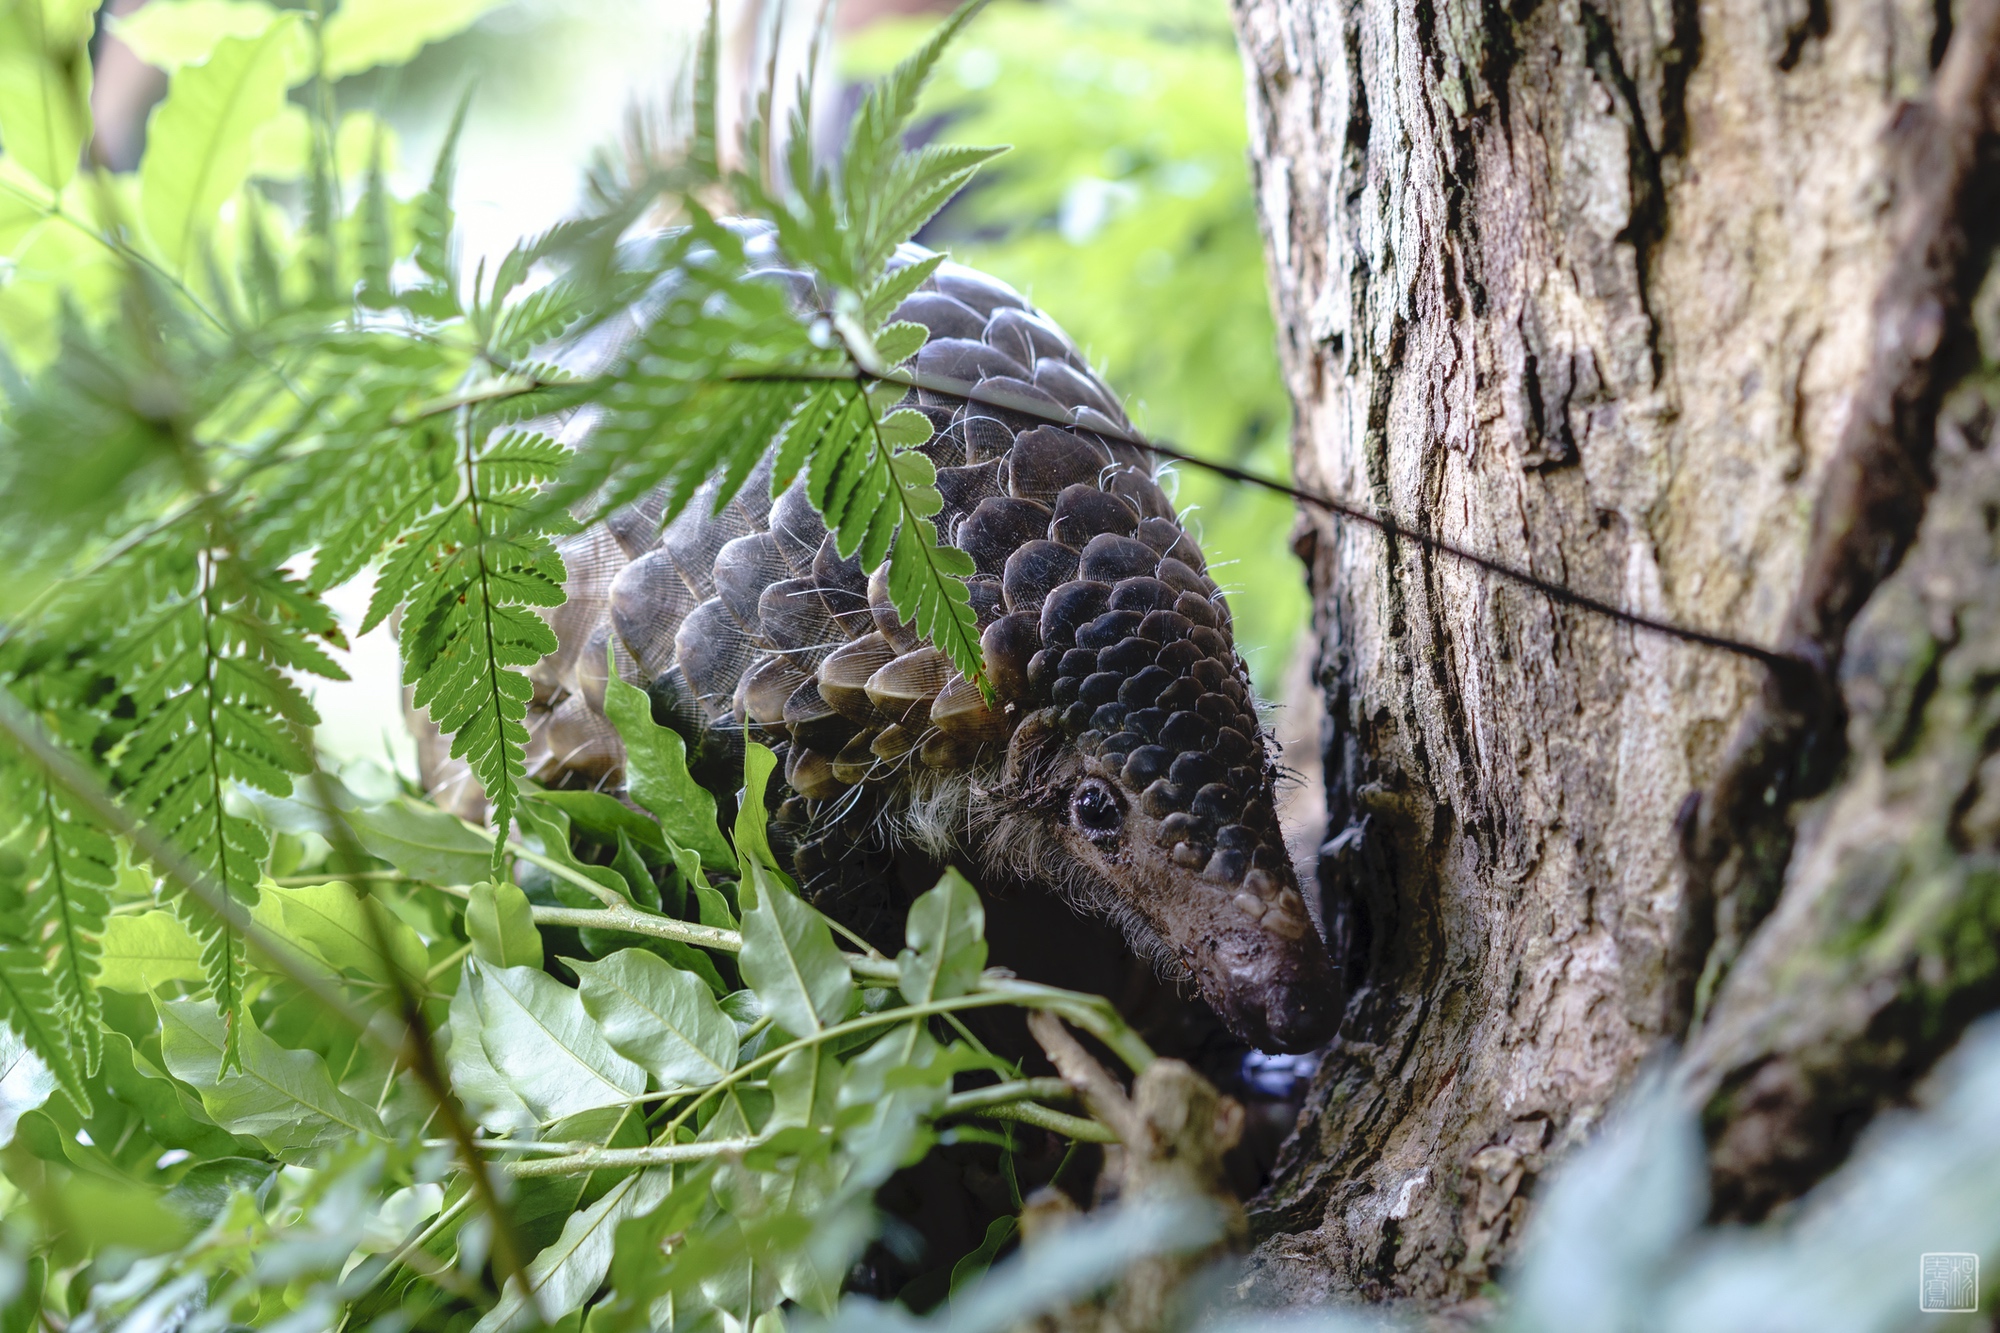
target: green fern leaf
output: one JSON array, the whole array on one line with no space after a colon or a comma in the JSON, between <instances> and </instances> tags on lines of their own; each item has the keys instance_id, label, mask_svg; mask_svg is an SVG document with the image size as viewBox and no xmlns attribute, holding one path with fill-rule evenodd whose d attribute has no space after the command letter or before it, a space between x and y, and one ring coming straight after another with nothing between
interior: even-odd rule
<instances>
[{"instance_id":1,"label":"green fern leaf","mask_svg":"<svg viewBox=\"0 0 2000 1333\"><path fill-rule=\"evenodd\" d=\"M32 947L20 942L18 914L0 909L0 927L7 935L0 943L0 1017L44 1063L77 1108L88 1117L94 1106L61 1032L61 1008L55 996L53 984Z\"/></svg>"},{"instance_id":2,"label":"green fern leaf","mask_svg":"<svg viewBox=\"0 0 2000 1333\"><path fill-rule=\"evenodd\" d=\"M40 948L62 1026L82 1073L94 1076L101 1055L102 1007L94 984L108 905L107 891L115 885L116 852L112 840L50 783L44 773L29 796L32 834L24 883L27 942Z\"/></svg>"},{"instance_id":3,"label":"green fern leaf","mask_svg":"<svg viewBox=\"0 0 2000 1333\"><path fill-rule=\"evenodd\" d=\"M230 783L242 783L281 796L290 794L294 777L312 770L311 729L319 719L288 671L344 680L345 674L311 638L334 631L332 614L293 579L224 551L172 547L150 552L128 572L134 615L117 626L97 667L125 684L138 720L115 754L127 804L237 904L253 905L269 842L256 822L231 813L224 802ZM213 998L234 1033L245 999L244 955L238 932L182 895L175 907L204 943L204 967Z\"/></svg>"},{"instance_id":4,"label":"green fern leaf","mask_svg":"<svg viewBox=\"0 0 2000 1333\"><path fill-rule=\"evenodd\" d=\"M470 103L470 90L461 97L435 162L429 188L417 199L413 215L416 240L414 262L426 280L397 295L400 303L417 315L444 319L460 313L457 266L454 251L455 212L452 202L457 147Z\"/></svg>"},{"instance_id":5,"label":"green fern leaf","mask_svg":"<svg viewBox=\"0 0 2000 1333\"><path fill-rule=\"evenodd\" d=\"M841 161L841 195L850 232L845 242L852 256L854 282L871 282L897 245L915 231L915 225L896 231L911 205L890 193L899 184L907 188L911 181L896 181L897 167L911 157L903 147L903 136L916 110L920 92L947 45L982 6L985 0L969 0L941 25L897 68L870 89L853 119ZM926 151L939 155L926 170L927 177L963 172L964 176L997 150L951 148ZM926 218L945 201L941 197L922 215ZM947 159L957 164L946 168Z\"/></svg>"},{"instance_id":6,"label":"green fern leaf","mask_svg":"<svg viewBox=\"0 0 2000 1333\"><path fill-rule=\"evenodd\" d=\"M19 859L9 872L19 877L4 890L8 943L39 956L48 986L31 992L35 1001L48 1000L41 1014L53 1034L66 1045L71 1065L87 1077L96 1073L102 1047L102 1009L95 982L108 903L107 891L115 885L117 852L110 838L37 766L13 763L11 753L0 761L0 838ZM16 681L13 688L30 696L46 736L67 750L84 749L102 729L76 698L77 681L39 652L43 669Z\"/></svg>"},{"instance_id":7,"label":"green fern leaf","mask_svg":"<svg viewBox=\"0 0 2000 1333\"><path fill-rule=\"evenodd\" d=\"M877 328L905 299L914 294L924 281L928 280L946 257L938 252L885 274L865 293L862 301L864 314L871 329Z\"/></svg>"},{"instance_id":8,"label":"green fern leaf","mask_svg":"<svg viewBox=\"0 0 2000 1333\"><path fill-rule=\"evenodd\" d=\"M547 436L512 430L462 452L461 481L449 503L408 530L378 579L366 624L378 623L397 603L406 607L401 639L405 682L414 688L413 700L442 732L453 736L451 754L465 760L485 790L496 829L496 863L510 827L525 773L526 708L533 689L524 671L559 646L554 633L536 610L562 604L565 569L548 536L571 526L565 514L537 504L542 488L555 476L570 454Z\"/></svg>"},{"instance_id":9,"label":"green fern leaf","mask_svg":"<svg viewBox=\"0 0 2000 1333\"><path fill-rule=\"evenodd\" d=\"M710 0L698 43L692 93L694 130L689 150L690 167L702 180L713 180L719 176L719 105L720 87L719 62L719 0Z\"/></svg>"},{"instance_id":10,"label":"green fern leaf","mask_svg":"<svg viewBox=\"0 0 2000 1333\"><path fill-rule=\"evenodd\" d=\"M890 165L874 192L863 203L862 243L867 246L861 272L874 272L873 265L884 261L904 239L917 233L969 182L980 166L1006 151L1005 147L929 146L913 154L904 154Z\"/></svg>"},{"instance_id":11,"label":"green fern leaf","mask_svg":"<svg viewBox=\"0 0 2000 1333\"><path fill-rule=\"evenodd\" d=\"M809 331L793 312L783 287L745 274L741 241L703 218L671 243L661 260L677 277L666 303L620 366L609 376L599 400L605 414L551 501L565 504L590 494L603 509L626 503L664 483L668 491L666 519L676 516L711 474L721 474L715 503L726 503L813 389L809 383L755 377L838 364L838 353L813 344Z\"/></svg>"},{"instance_id":12,"label":"green fern leaf","mask_svg":"<svg viewBox=\"0 0 2000 1333\"><path fill-rule=\"evenodd\" d=\"M975 568L967 553L939 544L933 518L942 508L934 464L918 449L931 438L932 428L924 414L896 406L904 392L900 385L884 384L865 392L855 383L841 383L821 390L807 411L819 414L819 438L808 447L807 494L823 517L842 557L858 555L862 567L872 569L889 558L889 590L899 615L932 641L968 680L983 681L983 662L976 619L964 580Z\"/></svg>"}]
</instances>

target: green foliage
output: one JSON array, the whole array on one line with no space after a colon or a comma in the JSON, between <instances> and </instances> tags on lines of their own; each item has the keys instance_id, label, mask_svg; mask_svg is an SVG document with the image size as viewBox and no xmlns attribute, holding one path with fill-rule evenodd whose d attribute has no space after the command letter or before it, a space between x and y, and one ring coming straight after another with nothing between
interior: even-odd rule
<instances>
[{"instance_id":1,"label":"green foliage","mask_svg":"<svg viewBox=\"0 0 2000 1333\"><path fill-rule=\"evenodd\" d=\"M390 189L395 138L371 115L334 116L330 86L472 22L486 0L348 0L328 13L238 0L162 0L116 22L132 46L171 74L138 171L122 177L85 162L88 8L13 0L0 47L0 554L13 576L0 591L0 1162L10 1184L0 1265L21 1264L5 1326L99 1326L184 1307L206 1325L468 1328L772 1326L786 1304L827 1313L875 1225L874 1189L964 1116L1006 1113L1085 1131L1033 1100L1047 1091L949 1028L956 1011L1005 1004L1052 1008L1137 1064L1150 1057L1104 1002L987 973L977 897L955 878L918 903L900 960L849 952L780 872L762 821L774 756L752 745L740 805L724 819L642 691L614 678L606 702L629 755L630 797L538 790L523 774L528 671L557 645L545 613L563 600L562 537L610 506L664 485L671 510L731 496L770 447L811 489L842 549L887 563L895 603L976 680L981 666L961 553L938 545L927 423L877 380L919 342L886 316L929 268L887 269L897 246L961 187L988 150L905 149L904 129L954 22L868 101L835 169L793 144L778 175L721 178L711 105L685 161L605 185L595 211L467 273L451 201L456 129L413 198ZM489 827L318 765L310 682L341 678L329 592L359 578L373 583L363 627L395 622L406 684L486 790ZM703 209L723 193L774 216L787 261L827 276L830 310L801 317L775 285L745 275L741 237ZM630 348L588 365L553 351L628 316L642 295L653 320ZM543 429L551 415L588 400L603 422L580 452ZM636 243L620 239L664 196L687 225ZM959 1079L1003 1080L954 1110Z\"/></svg>"},{"instance_id":2,"label":"green foliage","mask_svg":"<svg viewBox=\"0 0 2000 1333\"><path fill-rule=\"evenodd\" d=\"M922 239L1020 286L1070 332L1129 400L1140 428L1198 454L1283 477L1289 468L1289 404L1280 378L1259 227L1248 177L1241 65L1223 0L996 0L966 30L937 65L918 114L942 120L932 142L941 149L1004 140L1012 148L924 230ZM1232 602L1238 639L1264 692L1274 694L1308 610L1303 580L1288 545L1293 516L1287 500L1182 468L1176 502L1193 507L1205 554L1226 586L1255 591ZM856 71L879 72L928 34L921 22L878 24L859 35L845 55Z\"/></svg>"},{"instance_id":3,"label":"green foliage","mask_svg":"<svg viewBox=\"0 0 2000 1333\"><path fill-rule=\"evenodd\" d=\"M465 927L474 957L493 968L540 967L545 946L533 920L532 907L523 891L513 883L482 882L472 886L465 912Z\"/></svg>"},{"instance_id":4,"label":"green foliage","mask_svg":"<svg viewBox=\"0 0 2000 1333\"><path fill-rule=\"evenodd\" d=\"M142 220L166 268L184 274L198 259L203 241L225 202L239 190L249 173L251 141L258 130L279 114L303 38L291 15L273 20L257 35L225 38L198 64L187 65L171 82L169 94L151 117L147 151L139 171Z\"/></svg>"},{"instance_id":5,"label":"green foliage","mask_svg":"<svg viewBox=\"0 0 2000 1333\"><path fill-rule=\"evenodd\" d=\"M86 0L13 0L0 11L0 137L11 159L42 184L59 192L73 177L91 125L89 108L90 68L84 47L90 36L95 5Z\"/></svg>"},{"instance_id":6,"label":"green foliage","mask_svg":"<svg viewBox=\"0 0 2000 1333\"><path fill-rule=\"evenodd\" d=\"M719 834L714 797L694 781L688 770L685 743L679 734L654 722L646 693L612 674L607 679L605 713L626 739L626 780L629 796L657 820L661 851L676 852L685 846L700 859L685 871L694 879L700 877L700 862L713 867L731 867L736 863L727 841ZM622 829L627 826L627 815L614 815ZM564 799L564 794L551 794L550 799Z\"/></svg>"}]
</instances>

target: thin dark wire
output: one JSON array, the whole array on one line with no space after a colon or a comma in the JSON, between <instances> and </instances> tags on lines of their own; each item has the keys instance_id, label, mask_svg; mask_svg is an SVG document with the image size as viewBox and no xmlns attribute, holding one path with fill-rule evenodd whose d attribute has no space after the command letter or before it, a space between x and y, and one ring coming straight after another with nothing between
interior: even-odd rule
<instances>
[{"instance_id":1,"label":"thin dark wire","mask_svg":"<svg viewBox=\"0 0 2000 1333\"><path fill-rule=\"evenodd\" d=\"M1370 526L1392 540L1402 538L1538 592L1556 602L1599 614L1625 625L1748 658L1780 674L1791 675L1807 665L1798 657L1735 638L1657 618L1576 591L1507 562L1460 545L1366 507L1197 456L1137 434L1105 420L1084 424L1042 401L1002 389L922 372L894 370L853 374L768 373L745 375L741 379L791 381L844 378L873 379L991 406L1067 427L1078 427L1146 450L1155 455L1282 495L1340 518Z\"/></svg>"}]
</instances>

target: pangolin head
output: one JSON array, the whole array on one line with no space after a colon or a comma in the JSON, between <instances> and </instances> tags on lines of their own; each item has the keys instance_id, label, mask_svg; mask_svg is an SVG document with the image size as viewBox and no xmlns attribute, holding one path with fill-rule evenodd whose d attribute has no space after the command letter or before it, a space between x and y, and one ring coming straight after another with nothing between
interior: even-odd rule
<instances>
[{"instance_id":1,"label":"pangolin head","mask_svg":"<svg viewBox=\"0 0 2000 1333\"><path fill-rule=\"evenodd\" d=\"M1008 286L945 262L893 314L929 331L914 369L971 391L912 390L905 402L930 417L936 433L922 448L937 469L939 537L972 556L971 598L982 636L983 680L969 680L893 609L885 567L869 571L841 555L799 483L772 496L769 457L727 505L700 494L661 532L657 496L566 542L570 601L552 614L563 649L536 669L528 767L543 782L615 782L623 754L601 711L607 645L617 650L618 670L653 693L656 715L725 746L748 730L783 754L785 787L772 827L804 885L837 911L837 882L881 877L880 858L905 842L979 863L993 875L1035 880L1122 924L1136 950L1192 983L1238 1037L1264 1050L1304 1051L1330 1038L1342 1006L1341 988L1307 911L1274 814L1276 770L1223 597L1117 402L1063 333ZM783 266L768 229L743 227L749 266L788 286L805 312L826 308L814 277ZM897 266L928 255L906 245Z\"/></svg>"},{"instance_id":2,"label":"pangolin head","mask_svg":"<svg viewBox=\"0 0 2000 1333\"><path fill-rule=\"evenodd\" d=\"M994 871L1020 868L1122 924L1135 949L1194 981L1205 999L1238 1037L1265 1051L1300 1051L1324 1043L1339 1017L1340 991L1301 894L1274 812L1276 772L1240 659L1234 652L1226 607L1184 535L1165 552L1117 531L1102 531L1083 541L1074 565L1044 546L1025 546L1009 557L1008 574L1023 584L1067 574L1029 610L1010 611L987 628L982 641L988 674L1016 718L991 796L990 834L981 850ZM1124 528L1123 516L1103 505L1105 516ZM1035 589L1012 601L1036 602Z\"/></svg>"}]
</instances>

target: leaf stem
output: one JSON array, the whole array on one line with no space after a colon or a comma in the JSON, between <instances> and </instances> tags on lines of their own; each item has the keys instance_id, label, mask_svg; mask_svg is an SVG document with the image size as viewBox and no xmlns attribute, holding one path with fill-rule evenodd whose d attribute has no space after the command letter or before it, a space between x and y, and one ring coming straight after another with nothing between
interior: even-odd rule
<instances>
[{"instance_id":1,"label":"leaf stem","mask_svg":"<svg viewBox=\"0 0 2000 1333\"><path fill-rule=\"evenodd\" d=\"M976 1109L973 1113L985 1118L1022 1123L1059 1133L1075 1140L1107 1144L1119 1142L1118 1136L1109 1128L1099 1122L1055 1111L1031 1102L1020 1102Z\"/></svg>"},{"instance_id":2,"label":"leaf stem","mask_svg":"<svg viewBox=\"0 0 2000 1333\"><path fill-rule=\"evenodd\" d=\"M533 905L530 913L535 924L612 930L679 942L729 953L741 952L742 940L739 933L644 912L625 904L598 909L582 909ZM437 885L441 891L462 899L470 899L470 889L462 886ZM524 850L516 843L509 843L510 848L516 851Z\"/></svg>"},{"instance_id":3,"label":"leaf stem","mask_svg":"<svg viewBox=\"0 0 2000 1333\"><path fill-rule=\"evenodd\" d=\"M394 425L402 426L412 425L426 419L449 414L462 408L513 398L563 382L546 380L530 375L512 374L477 382L454 393L423 401L391 418Z\"/></svg>"},{"instance_id":4,"label":"leaf stem","mask_svg":"<svg viewBox=\"0 0 2000 1333\"><path fill-rule=\"evenodd\" d=\"M591 1173L602 1170L636 1169L698 1161L746 1152L764 1144L768 1136L761 1136L681 1144L657 1144L646 1147L621 1149L594 1148L560 1157L535 1161L517 1161L506 1166L508 1174L518 1179Z\"/></svg>"},{"instance_id":5,"label":"leaf stem","mask_svg":"<svg viewBox=\"0 0 2000 1333\"><path fill-rule=\"evenodd\" d=\"M961 1010L1021 1002L1014 992L994 989L863 1015L765 1052L699 1092L661 1130L661 1137L670 1136L695 1110L713 1096L774 1065L792 1053L869 1030ZM1035 988L1060 996L1072 995L1052 988ZM1069 1018L1069 1007L1058 1011Z\"/></svg>"},{"instance_id":6,"label":"leaf stem","mask_svg":"<svg viewBox=\"0 0 2000 1333\"><path fill-rule=\"evenodd\" d=\"M1072 1098L1075 1092L1065 1080L1053 1076L1009 1081L950 1095L939 1114L965 1113L1013 1102L1033 1099Z\"/></svg>"}]
</instances>

